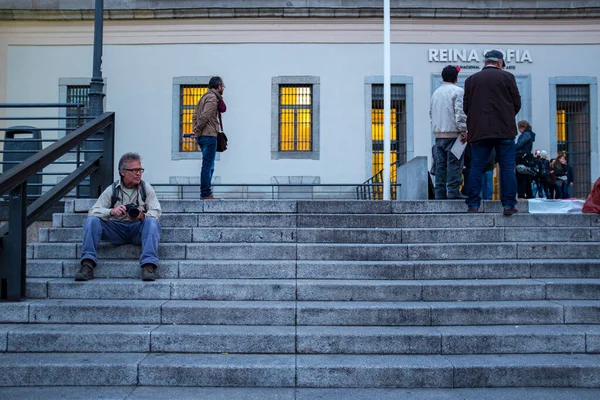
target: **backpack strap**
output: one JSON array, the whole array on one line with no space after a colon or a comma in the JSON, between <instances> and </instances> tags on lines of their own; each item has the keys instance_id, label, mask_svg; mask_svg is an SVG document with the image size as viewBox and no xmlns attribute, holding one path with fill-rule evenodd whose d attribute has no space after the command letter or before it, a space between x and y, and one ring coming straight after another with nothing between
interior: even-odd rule
<instances>
[{"instance_id":1,"label":"backpack strap","mask_svg":"<svg viewBox=\"0 0 600 400\"><path fill-rule=\"evenodd\" d=\"M112 186L111 207L110 205L111 210L115 206L116 202L120 200L120 199L118 196L118 181L115 181Z\"/></svg>"},{"instance_id":2,"label":"backpack strap","mask_svg":"<svg viewBox=\"0 0 600 400\"><path fill-rule=\"evenodd\" d=\"M140 194L142 203L145 203L146 198L146 194L145 183L142 179L140 185Z\"/></svg>"}]
</instances>

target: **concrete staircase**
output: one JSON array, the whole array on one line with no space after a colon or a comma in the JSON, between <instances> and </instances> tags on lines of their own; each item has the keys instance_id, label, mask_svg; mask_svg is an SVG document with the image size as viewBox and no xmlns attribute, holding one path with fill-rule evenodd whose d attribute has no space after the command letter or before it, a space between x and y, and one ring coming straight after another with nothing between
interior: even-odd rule
<instances>
[{"instance_id":1,"label":"concrete staircase","mask_svg":"<svg viewBox=\"0 0 600 400\"><path fill-rule=\"evenodd\" d=\"M150 283L140 281L139 246L101 244L95 281L73 282L81 249L82 225L92 201L68 201L65 212L54 216L53 227L40 230L40 242L28 245L28 299L20 303L0 303L0 386L163 386L287 388L369 388L600 387L600 215L528 215L526 202L516 216L504 217L497 202L485 202L480 214L465 214L464 202L194 201L163 201L160 280Z\"/></svg>"}]
</instances>

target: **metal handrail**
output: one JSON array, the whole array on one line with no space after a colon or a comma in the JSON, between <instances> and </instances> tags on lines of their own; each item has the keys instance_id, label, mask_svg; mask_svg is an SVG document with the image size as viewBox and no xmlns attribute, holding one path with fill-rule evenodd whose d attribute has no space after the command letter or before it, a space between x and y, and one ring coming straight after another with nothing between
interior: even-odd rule
<instances>
[{"instance_id":1,"label":"metal handrail","mask_svg":"<svg viewBox=\"0 0 600 400\"><path fill-rule=\"evenodd\" d=\"M356 188L357 199L362 200L367 199L371 199L374 197L371 195L375 194L376 196L380 194L370 190L374 186L383 186L383 169L368 179ZM390 168L396 167L397 168L401 165L400 160L391 163ZM402 184L397 183L392 185L394 189Z\"/></svg>"},{"instance_id":2,"label":"metal handrail","mask_svg":"<svg viewBox=\"0 0 600 400\"><path fill-rule=\"evenodd\" d=\"M64 137L11 169L0 176L0 195L1 195L23 183L38 171L46 167L94 134L102 130L108 126L114 124L114 113L105 113L73 131L72 133Z\"/></svg>"},{"instance_id":3,"label":"metal handrail","mask_svg":"<svg viewBox=\"0 0 600 400\"><path fill-rule=\"evenodd\" d=\"M0 300L18 301L26 296L26 232L29 225L66 195L84 179L90 176L90 196L97 197L103 189L112 183L114 155L114 113L104 113L42 150L0 175L0 196L7 194L10 212L8 223L0 228ZM85 141L90 137L103 131L103 151L86 158L86 161L51 189L27 207L27 180ZM18 108L19 105L0 105L6 108ZM42 105L20 105L24 107L39 107Z\"/></svg>"}]
</instances>

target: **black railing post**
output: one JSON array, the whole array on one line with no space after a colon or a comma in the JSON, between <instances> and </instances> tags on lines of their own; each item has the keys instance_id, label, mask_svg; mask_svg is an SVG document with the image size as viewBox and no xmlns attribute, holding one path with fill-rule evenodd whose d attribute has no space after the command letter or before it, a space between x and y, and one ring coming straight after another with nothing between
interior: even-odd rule
<instances>
[{"instance_id":1,"label":"black railing post","mask_svg":"<svg viewBox=\"0 0 600 400\"><path fill-rule=\"evenodd\" d=\"M98 170L91 175L90 180L90 197L95 198L99 197L103 190L113 182L114 166L114 119L113 122L103 130L102 137L103 152L100 161Z\"/></svg>"},{"instance_id":2,"label":"black railing post","mask_svg":"<svg viewBox=\"0 0 600 400\"><path fill-rule=\"evenodd\" d=\"M0 297L2 300L17 301L21 301L26 295L26 260L27 218L26 214L27 206L27 195L26 184L25 182L12 189L9 193L9 207L10 211L8 224L9 228L9 233L1 238L0 257Z\"/></svg>"}]
</instances>

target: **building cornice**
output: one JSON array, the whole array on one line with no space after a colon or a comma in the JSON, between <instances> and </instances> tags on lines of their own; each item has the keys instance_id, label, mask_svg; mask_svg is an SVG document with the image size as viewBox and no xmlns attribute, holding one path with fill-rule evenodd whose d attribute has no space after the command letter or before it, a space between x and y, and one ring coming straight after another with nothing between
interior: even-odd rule
<instances>
[{"instance_id":1,"label":"building cornice","mask_svg":"<svg viewBox=\"0 0 600 400\"><path fill-rule=\"evenodd\" d=\"M383 18L383 0L172 0L104 0L104 18L110 20L221 18ZM523 0L490 0L483 2L474 0L391 0L391 18L440 19L582 19L600 18L600 0L555 0L551 1ZM94 20L94 0L3 0L0 4L0 20L24 21L29 20L47 21Z\"/></svg>"}]
</instances>

